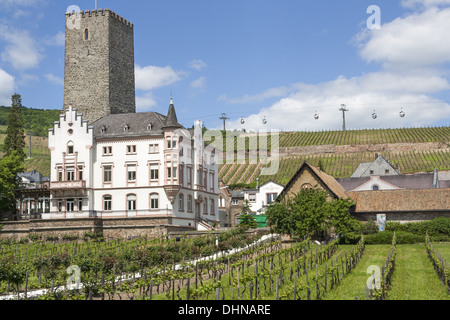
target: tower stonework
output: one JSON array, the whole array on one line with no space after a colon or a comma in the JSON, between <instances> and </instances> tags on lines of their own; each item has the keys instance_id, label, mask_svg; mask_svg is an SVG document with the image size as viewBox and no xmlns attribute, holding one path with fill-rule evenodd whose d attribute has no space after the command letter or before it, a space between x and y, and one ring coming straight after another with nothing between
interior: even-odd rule
<instances>
[{"instance_id":1,"label":"tower stonework","mask_svg":"<svg viewBox=\"0 0 450 320\"><path fill-rule=\"evenodd\" d=\"M65 111L71 105L91 123L109 114L130 113L136 113L135 100L134 45L134 25L109 9L101 10L83 11L76 13L66 13L65 42L64 109Z\"/></svg>"}]
</instances>

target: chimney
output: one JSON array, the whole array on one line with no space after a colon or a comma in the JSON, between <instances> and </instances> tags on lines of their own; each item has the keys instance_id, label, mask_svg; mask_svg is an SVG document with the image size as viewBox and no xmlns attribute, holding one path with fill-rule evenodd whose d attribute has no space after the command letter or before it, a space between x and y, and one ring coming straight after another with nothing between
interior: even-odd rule
<instances>
[{"instance_id":1,"label":"chimney","mask_svg":"<svg viewBox=\"0 0 450 320\"><path fill-rule=\"evenodd\" d=\"M259 178L260 177L256 178L256 189L259 190Z\"/></svg>"}]
</instances>

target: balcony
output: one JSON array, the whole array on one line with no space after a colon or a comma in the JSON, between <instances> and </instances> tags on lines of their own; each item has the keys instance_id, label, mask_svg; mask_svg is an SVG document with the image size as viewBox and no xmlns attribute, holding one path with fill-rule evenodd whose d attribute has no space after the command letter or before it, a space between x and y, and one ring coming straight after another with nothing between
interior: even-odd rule
<instances>
[{"instance_id":1,"label":"balcony","mask_svg":"<svg viewBox=\"0 0 450 320\"><path fill-rule=\"evenodd\" d=\"M81 180L79 181L65 181L51 182L50 185L50 190L62 190L81 189L85 189L86 187L86 181Z\"/></svg>"}]
</instances>

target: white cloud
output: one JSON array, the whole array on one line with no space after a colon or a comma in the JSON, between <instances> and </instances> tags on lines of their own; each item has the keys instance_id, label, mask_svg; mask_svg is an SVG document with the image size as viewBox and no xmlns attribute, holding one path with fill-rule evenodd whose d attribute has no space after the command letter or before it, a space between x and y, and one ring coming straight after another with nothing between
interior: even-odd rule
<instances>
[{"instance_id":1,"label":"white cloud","mask_svg":"<svg viewBox=\"0 0 450 320\"><path fill-rule=\"evenodd\" d=\"M378 30L371 30L365 29L354 38L359 45L361 57L367 61L381 63L385 68L398 69L406 69L422 67L433 67L450 61L450 42L446 41L450 27L450 8L441 10L437 8L433 7L421 13L414 13L404 18L398 18L390 22L385 24Z\"/></svg>"},{"instance_id":2,"label":"white cloud","mask_svg":"<svg viewBox=\"0 0 450 320\"><path fill-rule=\"evenodd\" d=\"M425 7L426 8L434 6L441 6L450 5L450 0L402 0L401 3L402 6L408 8L416 9Z\"/></svg>"},{"instance_id":3,"label":"white cloud","mask_svg":"<svg viewBox=\"0 0 450 320\"><path fill-rule=\"evenodd\" d=\"M205 77L201 77L191 82L190 87L191 85L191 88L199 90L204 90L206 87L206 79Z\"/></svg>"},{"instance_id":4,"label":"white cloud","mask_svg":"<svg viewBox=\"0 0 450 320\"><path fill-rule=\"evenodd\" d=\"M11 103L11 95L12 95L15 88L15 80L13 76L4 71L4 70L0 69L0 105L4 105L9 106Z\"/></svg>"},{"instance_id":5,"label":"white cloud","mask_svg":"<svg viewBox=\"0 0 450 320\"><path fill-rule=\"evenodd\" d=\"M251 129L274 128L282 130L325 130L342 128L342 113L338 110L341 104L346 104L350 111L346 113L346 128L378 128L431 125L444 119L450 119L450 105L432 95L450 91L450 84L448 79L449 71L446 67L450 61L450 43L446 32L450 29L450 8L440 8L436 5L450 4L450 1L405 0L401 4L412 7L421 4L425 9L421 12L415 11L406 16L384 24L379 30L364 29L354 37L361 56L366 61L380 64L381 70L350 78L340 76L333 80L317 84L298 83L284 87L271 88L260 93L231 99L224 94L218 100L230 103L247 104L261 102L269 98L280 98L277 102L245 118L245 126L241 125L239 120L229 121L228 127L238 129L242 128ZM401 107L407 113L405 118L398 117ZM374 121L371 116L375 109L378 116ZM313 115L317 111L320 119L315 121ZM268 119L267 125L263 125L262 120L264 116Z\"/></svg>"},{"instance_id":6,"label":"white cloud","mask_svg":"<svg viewBox=\"0 0 450 320\"><path fill-rule=\"evenodd\" d=\"M41 4L45 2L44 0L0 0L0 5L5 6L3 7L18 6L35 6L33 5Z\"/></svg>"},{"instance_id":7,"label":"white cloud","mask_svg":"<svg viewBox=\"0 0 450 320\"><path fill-rule=\"evenodd\" d=\"M16 70L24 70L37 67L42 57L39 47L34 38L29 33L27 30L17 30L0 25L0 39L3 39L6 43L5 48L1 55L2 60L11 64Z\"/></svg>"},{"instance_id":8,"label":"white cloud","mask_svg":"<svg viewBox=\"0 0 450 320\"><path fill-rule=\"evenodd\" d=\"M64 46L65 44L65 34L63 31L59 31L57 34L50 38L45 41L46 44L52 46Z\"/></svg>"},{"instance_id":9,"label":"white cloud","mask_svg":"<svg viewBox=\"0 0 450 320\"><path fill-rule=\"evenodd\" d=\"M280 100L271 106L262 110L256 114L246 117L244 126L240 124L239 120L229 121L228 128L260 129L269 128L283 130L321 130L338 129L342 128L342 113L338 110L341 104L345 104L349 110L346 114L346 125L348 129L367 128L417 126L427 125L433 122L450 116L450 105L420 92L403 91L401 85L395 90L385 90L388 85L380 83L371 86L370 82L378 78L378 74L374 73L366 76L347 79L341 76L334 80L316 85L298 84L302 89ZM427 78L404 79L404 83L416 83L417 87L422 82L427 89L432 85L427 82ZM402 107L407 116L401 120L398 114ZM375 109L378 117L375 121L370 117ZM316 111L319 115L319 120L315 121L313 117ZM267 125L263 125L262 120L265 116L268 121ZM437 79L430 79L431 84ZM379 81L383 80L382 76Z\"/></svg>"},{"instance_id":10,"label":"white cloud","mask_svg":"<svg viewBox=\"0 0 450 320\"><path fill-rule=\"evenodd\" d=\"M144 90L146 91L173 84L181 80L184 75L184 72L177 72L173 70L170 66L163 67L151 66L141 67L138 65L136 65L135 69L136 89Z\"/></svg>"},{"instance_id":11,"label":"white cloud","mask_svg":"<svg viewBox=\"0 0 450 320\"><path fill-rule=\"evenodd\" d=\"M50 73L51 74L45 74L44 77L51 83L63 86L64 84L64 79L61 78Z\"/></svg>"},{"instance_id":12,"label":"white cloud","mask_svg":"<svg viewBox=\"0 0 450 320\"><path fill-rule=\"evenodd\" d=\"M147 111L151 109L157 105L157 103L153 96L154 95L150 92L146 92L143 96L137 96L136 99L136 107L138 112L142 112Z\"/></svg>"},{"instance_id":13,"label":"white cloud","mask_svg":"<svg viewBox=\"0 0 450 320\"><path fill-rule=\"evenodd\" d=\"M188 65L188 67L199 71L200 70L207 67L207 64L203 61L200 59L195 59L191 61L190 61Z\"/></svg>"}]
</instances>

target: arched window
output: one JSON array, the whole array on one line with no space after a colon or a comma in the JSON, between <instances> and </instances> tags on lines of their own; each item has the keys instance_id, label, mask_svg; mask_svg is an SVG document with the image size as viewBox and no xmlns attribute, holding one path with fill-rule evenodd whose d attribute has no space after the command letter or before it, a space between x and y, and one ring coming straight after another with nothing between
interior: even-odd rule
<instances>
[{"instance_id":1,"label":"arched window","mask_svg":"<svg viewBox=\"0 0 450 320\"><path fill-rule=\"evenodd\" d=\"M157 193L153 193L151 194L150 195L150 209L158 209L159 207L159 195Z\"/></svg>"},{"instance_id":2,"label":"arched window","mask_svg":"<svg viewBox=\"0 0 450 320\"><path fill-rule=\"evenodd\" d=\"M127 209L132 211L136 210L136 194L131 194L127 195Z\"/></svg>"},{"instance_id":3,"label":"arched window","mask_svg":"<svg viewBox=\"0 0 450 320\"><path fill-rule=\"evenodd\" d=\"M87 27L84 31L84 40L89 40L89 31Z\"/></svg>"},{"instance_id":4,"label":"arched window","mask_svg":"<svg viewBox=\"0 0 450 320\"><path fill-rule=\"evenodd\" d=\"M377 185L373 185L372 188L372 190L376 191L379 190L379 186Z\"/></svg>"},{"instance_id":5,"label":"arched window","mask_svg":"<svg viewBox=\"0 0 450 320\"><path fill-rule=\"evenodd\" d=\"M72 154L74 153L74 143L71 141L70 140L67 144L67 154L71 155Z\"/></svg>"}]
</instances>

